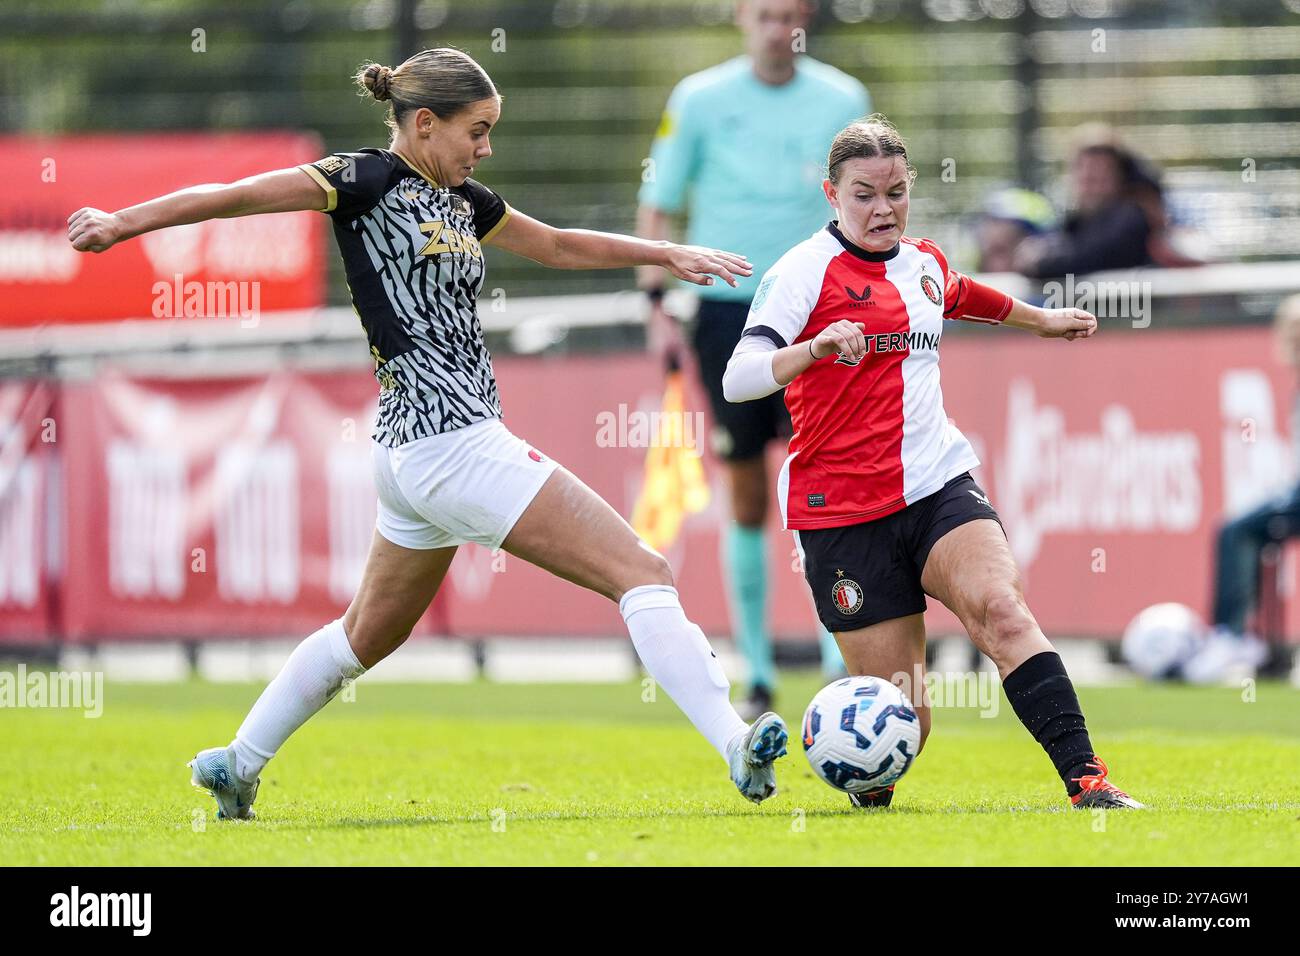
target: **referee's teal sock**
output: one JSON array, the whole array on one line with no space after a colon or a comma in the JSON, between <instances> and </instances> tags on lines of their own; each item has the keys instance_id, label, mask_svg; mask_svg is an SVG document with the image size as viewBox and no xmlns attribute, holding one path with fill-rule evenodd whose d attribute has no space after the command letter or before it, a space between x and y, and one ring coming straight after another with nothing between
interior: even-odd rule
<instances>
[{"instance_id":1,"label":"referee's teal sock","mask_svg":"<svg viewBox=\"0 0 1300 956\"><path fill-rule=\"evenodd\" d=\"M762 528L744 527L732 521L724 537L724 558L736 643L749 668L751 686L762 686L774 691L777 677L766 617L767 571L765 536Z\"/></svg>"}]
</instances>

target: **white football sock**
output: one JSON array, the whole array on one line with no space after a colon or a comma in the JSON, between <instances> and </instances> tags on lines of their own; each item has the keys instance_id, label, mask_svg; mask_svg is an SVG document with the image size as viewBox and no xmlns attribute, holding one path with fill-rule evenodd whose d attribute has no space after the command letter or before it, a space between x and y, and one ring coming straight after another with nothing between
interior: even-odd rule
<instances>
[{"instance_id":1,"label":"white football sock","mask_svg":"<svg viewBox=\"0 0 1300 956\"><path fill-rule=\"evenodd\" d=\"M634 588L622 596L619 606L635 648L647 671L687 716L699 732L728 760L730 746L749 728L729 703L729 683L702 630L686 618L675 588L661 585L645 585Z\"/></svg>"},{"instance_id":2,"label":"white football sock","mask_svg":"<svg viewBox=\"0 0 1300 956\"><path fill-rule=\"evenodd\" d=\"M251 781L275 754L291 734L333 698L347 679L355 679L365 672L351 648L341 618L324 626L297 646L277 675L262 693L240 727L232 744L236 757L236 773L242 780Z\"/></svg>"}]
</instances>

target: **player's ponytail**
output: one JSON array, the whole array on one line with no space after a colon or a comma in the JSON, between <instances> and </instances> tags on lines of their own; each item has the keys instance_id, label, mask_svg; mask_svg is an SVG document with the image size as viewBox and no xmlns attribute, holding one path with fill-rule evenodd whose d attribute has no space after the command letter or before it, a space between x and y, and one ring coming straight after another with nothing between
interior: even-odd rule
<instances>
[{"instance_id":1,"label":"player's ponytail","mask_svg":"<svg viewBox=\"0 0 1300 956\"><path fill-rule=\"evenodd\" d=\"M909 187L918 174L909 162L906 144L896 127L881 113L874 113L848 125L835 136L830 149L827 165L827 178L837 186L842 166L848 160L859 158L871 158L881 156L901 156L909 174Z\"/></svg>"},{"instance_id":2,"label":"player's ponytail","mask_svg":"<svg viewBox=\"0 0 1300 956\"><path fill-rule=\"evenodd\" d=\"M437 48L423 51L411 57L394 69L375 63L366 64L353 76L363 94L391 103L386 122L395 132L406 114L421 107L428 108L441 119L446 119L458 113L470 104L488 98L500 96L486 71L468 54L452 48Z\"/></svg>"}]
</instances>

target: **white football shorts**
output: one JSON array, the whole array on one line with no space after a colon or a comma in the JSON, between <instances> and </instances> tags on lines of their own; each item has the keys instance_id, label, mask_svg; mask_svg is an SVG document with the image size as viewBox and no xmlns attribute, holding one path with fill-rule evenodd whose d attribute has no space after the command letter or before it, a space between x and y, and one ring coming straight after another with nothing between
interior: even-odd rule
<instances>
[{"instance_id":1,"label":"white football shorts","mask_svg":"<svg viewBox=\"0 0 1300 956\"><path fill-rule=\"evenodd\" d=\"M373 442L373 464L378 497L377 531L387 540L406 549L428 550L472 542L496 550L558 465L512 434L499 419L488 419L457 430L411 441L393 449Z\"/></svg>"}]
</instances>

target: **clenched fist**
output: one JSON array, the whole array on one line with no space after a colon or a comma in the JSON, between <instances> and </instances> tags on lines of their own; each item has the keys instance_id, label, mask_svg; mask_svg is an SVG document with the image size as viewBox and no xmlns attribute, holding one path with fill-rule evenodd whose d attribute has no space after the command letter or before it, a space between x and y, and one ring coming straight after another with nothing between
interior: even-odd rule
<instances>
[{"instance_id":1,"label":"clenched fist","mask_svg":"<svg viewBox=\"0 0 1300 956\"><path fill-rule=\"evenodd\" d=\"M77 251L103 252L115 244L121 237L121 225L115 214L87 207L76 211L68 218L68 239Z\"/></svg>"},{"instance_id":2,"label":"clenched fist","mask_svg":"<svg viewBox=\"0 0 1300 956\"><path fill-rule=\"evenodd\" d=\"M866 350L864 331L866 324L847 320L838 320L828 326L813 339L810 347L811 353L816 360L836 352L855 364L864 357Z\"/></svg>"}]
</instances>

